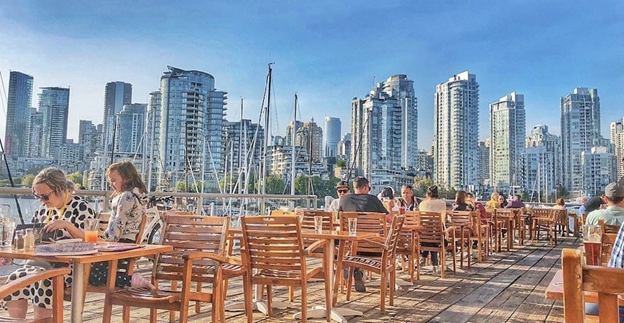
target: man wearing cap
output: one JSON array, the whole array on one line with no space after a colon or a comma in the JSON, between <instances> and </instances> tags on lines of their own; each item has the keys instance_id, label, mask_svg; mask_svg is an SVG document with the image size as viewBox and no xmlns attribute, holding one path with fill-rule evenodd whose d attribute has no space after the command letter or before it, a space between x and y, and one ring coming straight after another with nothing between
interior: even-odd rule
<instances>
[{"instance_id":1,"label":"man wearing cap","mask_svg":"<svg viewBox=\"0 0 624 323\"><path fill-rule=\"evenodd\" d=\"M605 189L605 197L608 207L605 209L601 209L595 210L589 213L586 220L586 224L598 225L598 221L602 219L608 225L622 225L624 222L624 186L622 186L617 183L610 183Z\"/></svg>"},{"instance_id":2,"label":"man wearing cap","mask_svg":"<svg viewBox=\"0 0 624 323\"><path fill-rule=\"evenodd\" d=\"M333 200L330 205L328 209L329 212L338 211L340 199L345 195L349 193L349 189L348 184L346 181L339 181L336 186L336 190L338 198Z\"/></svg>"}]
</instances>

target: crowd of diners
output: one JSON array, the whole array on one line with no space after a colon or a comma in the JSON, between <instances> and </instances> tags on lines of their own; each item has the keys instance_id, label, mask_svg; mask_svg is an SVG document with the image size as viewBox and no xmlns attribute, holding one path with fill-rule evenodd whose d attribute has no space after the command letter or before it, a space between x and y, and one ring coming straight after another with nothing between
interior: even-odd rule
<instances>
[{"instance_id":1,"label":"crowd of diners","mask_svg":"<svg viewBox=\"0 0 624 323\"><path fill-rule=\"evenodd\" d=\"M325 210L332 211L363 212L377 212L386 213L388 222L392 220L393 216L400 213L401 209L408 211L416 211L439 212L446 221L450 220L448 214L453 211L476 211L479 215L483 224L488 223L490 213L487 209L506 208L526 208L519 194L514 195L507 199L505 195L498 192L492 193L489 200L484 204L476 200L472 193L461 190L456 192L455 200L449 205L445 200L440 199L438 186L434 185L427 188L424 199L419 198L414 195L414 191L412 185L402 185L400 192L400 196L396 196L392 187L386 187L376 196L369 194L371 189L369 181L364 177L356 177L352 183L352 192L347 181L340 181L336 186L337 197ZM624 177L617 183L611 183L605 187L605 192L601 197L583 198L581 207L576 213L587 215L586 224L598 224L598 220L602 219L607 224L623 225L624 221ZM624 231L620 230L614 252L618 254L609 264L611 267L624 268ZM354 275L356 291L365 291L361 273L356 271ZM437 253L431 252L432 271L437 272L439 264ZM560 209L566 209L564 198L558 198L553 208ZM424 251L421 256L423 260L429 256L429 252ZM570 221L575 221L574 217L570 217Z\"/></svg>"}]
</instances>

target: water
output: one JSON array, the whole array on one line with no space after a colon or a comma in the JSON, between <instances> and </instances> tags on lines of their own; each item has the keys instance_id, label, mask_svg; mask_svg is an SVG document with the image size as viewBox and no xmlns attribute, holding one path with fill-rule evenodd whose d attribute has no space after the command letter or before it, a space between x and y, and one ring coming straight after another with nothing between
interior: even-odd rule
<instances>
[{"instance_id":1,"label":"water","mask_svg":"<svg viewBox=\"0 0 624 323\"><path fill-rule=\"evenodd\" d=\"M18 199L23 217L25 222L27 223L31 222L32 217L35 211L41 204L41 202L35 199L29 198L18 197ZM17 223L21 223L18 212L15 200L13 197L2 196L4 197L0 197L0 204L6 204L10 205L11 209L11 216L15 221Z\"/></svg>"}]
</instances>

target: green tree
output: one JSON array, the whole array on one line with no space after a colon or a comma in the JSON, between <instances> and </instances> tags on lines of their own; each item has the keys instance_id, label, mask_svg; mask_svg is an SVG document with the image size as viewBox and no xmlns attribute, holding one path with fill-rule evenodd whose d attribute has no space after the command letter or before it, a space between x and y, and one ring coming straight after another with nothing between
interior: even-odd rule
<instances>
[{"instance_id":1,"label":"green tree","mask_svg":"<svg viewBox=\"0 0 624 323\"><path fill-rule=\"evenodd\" d=\"M337 161L336 167L343 168L345 168L347 166L346 161L347 160L341 159Z\"/></svg>"},{"instance_id":2,"label":"green tree","mask_svg":"<svg viewBox=\"0 0 624 323\"><path fill-rule=\"evenodd\" d=\"M77 185L83 186L83 176L81 172L77 171L68 175L67 176L68 179Z\"/></svg>"},{"instance_id":3,"label":"green tree","mask_svg":"<svg viewBox=\"0 0 624 323\"><path fill-rule=\"evenodd\" d=\"M178 181L176 185L176 190L179 192L189 192L185 181Z\"/></svg>"},{"instance_id":4,"label":"green tree","mask_svg":"<svg viewBox=\"0 0 624 323\"><path fill-rule=\"evenodd\" d=\"M236 182L236 178L233 177L228 175L219 180L219 186L222 191L225 192L229 193L234 186Z\"/></svg>"},{"instance_id":5,"label":"green tree","mask_svg":"<svg viewBox=\"0 0 624 323\"><path fill-rule=\"evenodd\" d=\"M31 187L35 177L35 175L31 174L26 174L22 179L22 185L25 187Z\"/></svg>"},{"instance_id":6,"label":"green tree","mask_svg":"<svg viewBox=\"0 0 624 323\"><path fill-rule=\"evenodd\" d=\"M433 180L429 177L421 177L420 175L416 175L414 178L414 182L413 189L415 196L424 197L426 192L427 188L433 185Z\"/></svg>"},{"instance_id":7,"label":"green tree","mask_svg":"<svg viewBox=\"0 0 624 323\"><path fill-rule=\"evenodd\" d=\"M266 180L266 193L269 194L281 194L283 193L285 188L285 184L283 180L279 177L275 176L268 176Z\"/></svg>"}]
</instances>

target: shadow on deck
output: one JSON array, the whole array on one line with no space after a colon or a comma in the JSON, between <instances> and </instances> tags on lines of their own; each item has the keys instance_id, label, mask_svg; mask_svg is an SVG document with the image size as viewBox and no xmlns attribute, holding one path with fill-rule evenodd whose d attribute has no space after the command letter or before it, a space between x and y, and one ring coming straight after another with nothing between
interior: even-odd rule
<instances>
[{"instance_id":1,"label":"shadow on deck","mask_svg":"<svg viewBox=\"0 0 624 323\"><path fill-rule=\"evenodd\" d=\"M367 293L352 292L352 300L346 303L344 293L338 296L338 306L363 311L363 316L346 318L351 322L563 322L563 303L545 299L544 295L546 287L560 265L561 248L577 247L579 240L574 237L565 237L560 240L559 246L553 247L546 244L518 246L511 252L496 253L485 262L474 264L471 269L458 270L456 275L447 274L447 278L443 279L433 275L430 268L425 267L420 280L414 285L409 284L409 276L405 274L398 275L407 282L401 282L404 290L398 290L394 305L386 307L386 313L380 313L378 305L379 301L379 281L373 277L373 281L367 284ZM267 317L260 313L254 313L254 322L297 322L292 317L300 305L300 291L296 290L293 308L282 310L274 309L273 317ZM103 295L89 294L84 312L84 322L94 323L101 322ZM308 307L324 304L324 284L320 282L309 285ZM230 282L226 303L242 301L242 281L237 279ZM210 305L205 305L200 314L194 314L193 305L190 311L190 322L211 322ZM149 310L131 309L131 319L133 323L148 322ZM246 322L244 315L239 312L226 312L227 322ZM274 287L274 300L287 301L287 289L282 287ZM121 307L114 307L112 322L121 322ZM168 312L160 311L159 322L168 322ZM312 322L324 322L326 319L311 319ZM65 309L69 314L69 305Z\"/></svg>"}]
</instances>

